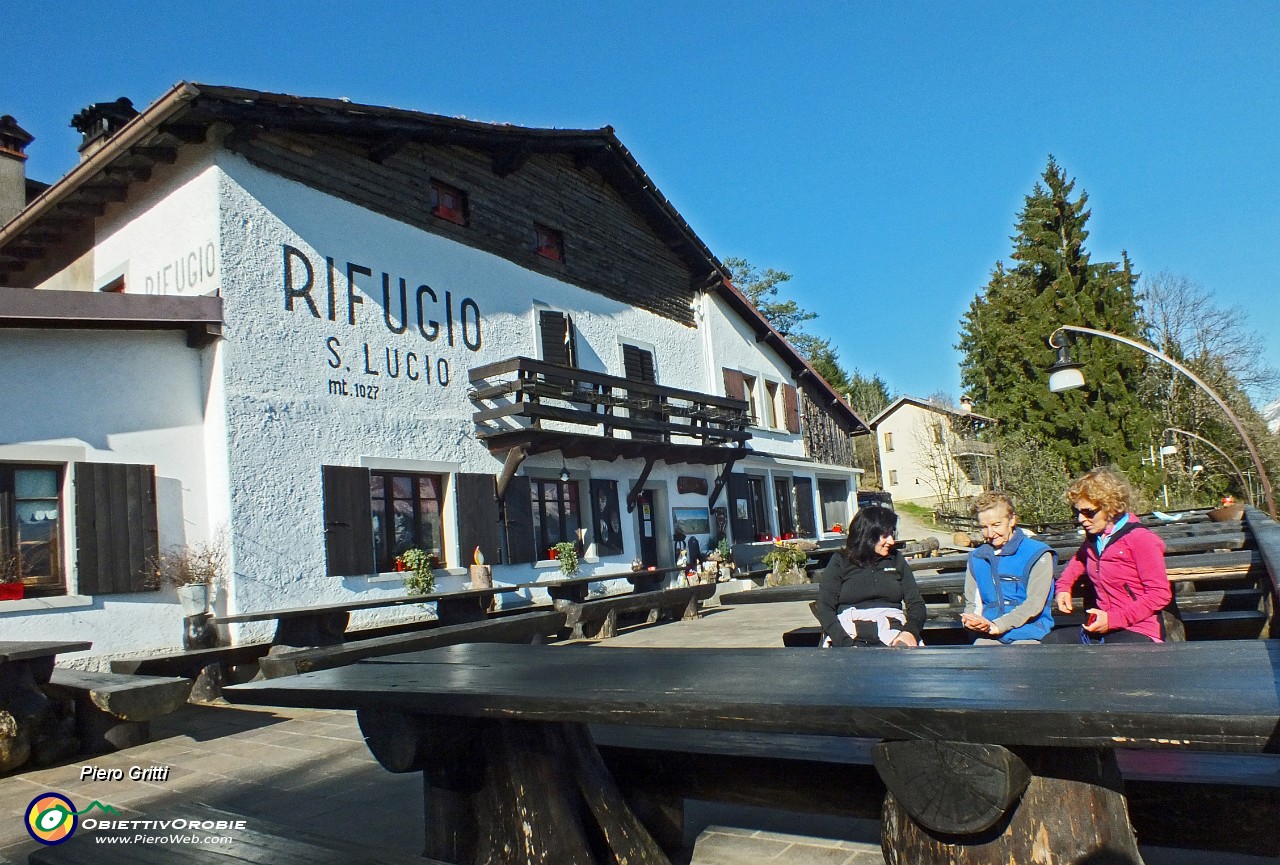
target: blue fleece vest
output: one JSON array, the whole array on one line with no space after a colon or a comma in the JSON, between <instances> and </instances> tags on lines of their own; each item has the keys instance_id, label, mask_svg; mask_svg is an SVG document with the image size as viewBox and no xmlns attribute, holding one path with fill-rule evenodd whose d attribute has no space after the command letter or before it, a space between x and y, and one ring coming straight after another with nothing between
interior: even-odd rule
<instances>
[{"instance_id":1,"label":"blue fleece vest","mask_svg":"<svg viewBox=\"0 0 1280 865\"><path fill-rule=\"evenodd\" d=\"M1044 543L1027 537L1018 527L998 557L990 544L984 544L971 554L969 568L977 584L982 606L982 615L992 621L1012 610L1026 600L1030 571L1036 560L1045 552L1050 552L1052 562L1056 567L1056 554ZM1016 640L1041 640L1053 627L1053 590L1051 586L1044 608L1039 616L999 636L1002 643L1010 643Z\"/></svg>"}]
</instances>

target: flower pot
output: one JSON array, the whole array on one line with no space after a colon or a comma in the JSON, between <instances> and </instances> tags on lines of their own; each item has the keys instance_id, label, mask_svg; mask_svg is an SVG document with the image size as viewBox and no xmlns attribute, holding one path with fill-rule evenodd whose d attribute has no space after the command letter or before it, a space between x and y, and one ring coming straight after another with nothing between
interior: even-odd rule
<instances>
[{"instance_id":1,"label":"flower pot","mask_svg":"<svg viewBox=\"0 0 1280 865\"><path fill-rule=\"evenodd\" d=\"M21 582L11 582L9 583L0 583L0 601L21 599L25 597L25 585Z\"/></svg>"},{"instance_id":2,"label":"flower pot","mask_svg":"<svg viewBox=\"0 0 1280 865\"><path fill-rule=\"evenodd\" d=\"M206 584L181 585L177 589L178 599L183 609L184 617L196 616L205 613L209 607L209 588Z\"/></svg>"}]
</instances>

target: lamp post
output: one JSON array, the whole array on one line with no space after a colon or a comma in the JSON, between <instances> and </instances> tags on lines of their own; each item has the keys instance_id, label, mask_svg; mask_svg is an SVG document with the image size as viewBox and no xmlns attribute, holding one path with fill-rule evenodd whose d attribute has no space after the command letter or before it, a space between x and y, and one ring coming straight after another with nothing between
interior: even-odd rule
<instances>
[{"instance_id":1,"label":"lamp post","mask_svg":"<svg viewBox=\"0 0 1280 865\"><path fill-rule=\"evenodd\" d=\"M1252 486L1247 482L1243 473L1235 462L1230 456L1213 442L1192 432L1178 428L1169 427L1165 429L1163 433L1177 433L1194 439L1208 446L1219 454L1229 463L1237 478L1248 495L1251 503L1254 504ZM1171 450L1176 452L1176 445L1167 445Z\"/></svg>"},{"instance_id":2,"label":"lamp post","mask_svg":"<svg viewBox=\"0 0 1280 865\"><path fill-rule=\"evenodd\" d=\"M1259 475L1270 516L1277 520L1277 511L1270 482L1256 448L1240 421L1222 398L1190 370L1173 359L1142 342L1106 331L1070 325L1062 325L1049 336L1048 344L1059 352L1054 365L1050 368L1049 389L1055 393L1084 386L1084 379L1081 365L1072 361L1070 355L1071 340L1067 333L1079 333L1107 338L1130 346L1166 363L1186 376L1202 390L1222 409L1245 443L1254 466Z\"/></svg>"}]
</instances>

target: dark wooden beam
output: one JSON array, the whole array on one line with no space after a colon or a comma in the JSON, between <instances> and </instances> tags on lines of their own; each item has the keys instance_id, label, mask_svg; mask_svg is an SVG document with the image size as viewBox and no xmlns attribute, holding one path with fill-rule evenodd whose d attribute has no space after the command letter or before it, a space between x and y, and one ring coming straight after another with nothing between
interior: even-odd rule
<instances>
[{"instance_id":1,"label":"dark wooden beam","mask_svg":"<svg viewBox=\"0 0 1280 865\"><path fill-rule=\"evenodd\" d=\"M17 261L28 261L40 258L43 254L42 250L20 246L14 244L0 250L0 258L4 258Z\"/></svg>"},{"instance_id":2,"label":"dark wooden beam","mask_svg":"<svg viewBox=\"0 0 1280 865\"><path fill-rule=\"evenodd\" d=\"M76 194L93 201L116 203L126 201L128 188L126 184L106 180L89 183L81 187Z\"/></svg>"},{"instance_id":3,"label":"dark wooden beam","mask_svg":"<svg viewBox=\"0 0 1280 865\"><path fill-rule=\"evenodd\" d=\"M177 157L177 148L166 146L142 146L131 149L133 154L148 160L154 163L160 163L171 164L175 162Z\"/></svg>"},{"instance_id":4,"label":"dark wooden beam","mask_svg":"<svg viewBox=\"0 0 1280 865\"><path fill-rule=\"evenodd\" d=\"M714 487L708 501L708 508L714 507L722 491L727 484L728 477L731 473L737 458L731 458L725 465L722 471L715 481Z\"/></svg>"},{"instance_id":5,"label":"dark wooden beam","mask_svg":"<svg viewBox=\"0 0 1280 865\"><path fill-rule=\"evenodd\" d=\"M104 202L91 200L83 198L79 198L58 203L57 207L62 210L85 217L97 217L102 215L106 208Z\"/></svg>"},{"instance_id":6,"label":"dark wooden beam","mask_svg":"<svg viewBox=\"0 0 1280 865\"><path fill-rule=\"evenodd\" d=\"M501 148L494 152L491 162L491 168L494 174L499 177L505 177L520 169L528 160L532 154L526 147L517 147L515 148Z\"/></svg>"},{"instance_id":7,"label":"dark wooden beam","mask_svg":"<svg viewBox=\"0 0 1280 865\"><path fill-rule=\"evenodd\" d=\"M185 143L201 143L207 138L208 125L201 123L170 123L163 126L163 133L171 136Z\"/></svg>"},{"instance_id":8,"label":"dark wooden beam","mask_svg":"<svg viewBox=\"0 0 1280 865\"><path fill-rule=\"evenodd\" d=\"M403 134L393 134L383 139L370 147L366 154L367 158L376 163L381 164L396 154L411 142L410 138Z\"/></svg>"},{"instance_id":9,"label":"dark wooden beam","mask_svg":"<svg viewBox=\"0 0 1280 865\"><path fill-rule=\"evenodd\" d=\"M627 509L628 513L634 512L638 499L638 495L651 472L656 462L656 458L650 457L646 461L641 473L627 495Z\"/></svg>"},{"instance_id":10,"label":"dark wooden beam","mask_svg":"<svg viewBox=\"0 0 1280 865\"><path fill-rule=\"evenodd\" d=\"M496 486L496 496L499 502L504 502L506 488L529 453L527 446L517 446L510 449L507 453L502 470L497 479Z\"/></svg>"}]
</instances>

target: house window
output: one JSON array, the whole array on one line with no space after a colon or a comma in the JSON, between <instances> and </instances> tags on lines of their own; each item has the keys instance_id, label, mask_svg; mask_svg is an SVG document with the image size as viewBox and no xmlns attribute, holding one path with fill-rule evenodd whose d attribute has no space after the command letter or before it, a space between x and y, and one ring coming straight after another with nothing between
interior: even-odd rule
<instances>
[{"instance_id":1,"label":"house window","mask_svg":"<svg viewBox=\"0 0 1280 865\"><path fill-rule=\"evenodd\" d=\"M897 470L889 470L889 484L892 486L896 486L898 483L898 474Z\"/></svg>"},{"instance_id":2,"label":"house window","mask_svg":"<svg viewBox=\"0 0 1280 865\"><path fill-rule=\"evenodd\" d=\"M447 221L466 226L468 222L468 206L466 192L437 180L432 180L430 187L430 205L432 214Z\"/></svg>"},{"instance_id":3,"label":"house window","mask_svg":"<svg viewBox=\"0 0 1280 865\"><path fill-rule=\"evenodd\" d=\"M789 538L795 536L795 524L791 485L789 478L781 477L774 477L774 496L776 523L778 528L778 535L783 538Z\"/></svg>"},{"instance_id":4,"label":"house window","mask_svg":"<svg viewBox=\"0 0 1280 865\"><path fill-rule=\"evenodd\" d=\"M577 368L576 331L571 317L560 311L541 309L538 318L543 361L548 363L571 368Z\"/></svg>"},{"instance_id":5,"label":"house window","mask_svg":"<svg viewBox=\"0 0 1280 865\"><path fill-rule=\"evenodd\" d=\"M942 445L944 442L944 433L942 425L939 423L933 425L933 439L935 445Z\"/></svg>"},{"instance_id":6,"label":"house window","mask_svg":"<svg viewBox=\"0 0 1280 865\"><path fill-rule=\"evenodd\" d=\"M781 413L778 406L779 394L779 383L765 380L765 397L762 408L764 414L762 426L773 430L779 427L778 418Z\"/></svg>"},{"instance_id":7,"label":"house window","mask_svg":"<svg viewBox=\"0 0 1280 865\"><path fill-rule=\"evenodd\" d=\"M574 481L547 480L534 478L531 482L531 498L533 509L533 523L539 559L549 559L551 548L558 542L573 542L578 539L577 530L582 526L578 484Z\"/></svg>"},{"instance_id":8,"label":"house window","mask_svg":"<svg viewBox=\"0 0 1280 865\"><path fill-rule=\"evenodd\" d=\"M383 572L392 570L397 557L410 548L422 549L433 557L438 565L444 565L441 509L443 477L438 475L398 473L374 471L370 473L370 491L376 571Z\"/></svg>"},{"instance_id":9,"label":"house window","mask_svg":"<svg viewBox=\"0 0 1280 865\"><path fill-rule=\"evenodd\" d=\"M61 588L61 558L59 544L61 534L60 469L48 466L0 465L0 579L6 582L20 581L28 587L49 586Z\"/></svg>"},{"instance_id":10,"label":"house window","mask_svg":"<svg viewBox=\"0 0 1280 865\"><path fill-rule=\"evenodd\" d=\"M748 403L748 411L751 425L760 425L760 416L756 392L757 384L757 380L754 376L744 375L742 376L745 393L745 398Z\"/></svg>"},{"instance_id":11,"label":"house window","mask_svg":"<svg viewBox=\"0 0 1280 865\"><path fill-rule=\"evenodd\" d=\"M886 452L894 452L893 437L893 432L884 432L884 448Z\"/></svg>"},{"instance_id":12,"label":"house window","mask_svg":"<svg viewBox=\"0 0 1280 865\"><path fill-rule=\"evenodd\" d=\"M560 231L535 223L534 228L535 250L536 254L546 259L562 263L564 257L563 240L563 235Z\"/></svg>"},{"instance_id":13,"label":"house window","mask_svg":"<svg viewBox=\"0 0 1280 865\"><path fill-rule=\"evenodd\" d=\"M766 511L765 478L757 476L747 476L747 483L749 512L757 533L756 541L768 541L771 537Z\"/></svg>"},{"instance_id":14,"label":"house window","mask_svg":"<svg viewBox=\"0 0 1280 865\"><path fill-rule=\"evenodd\" d=\"M836 525L848 526L848 484L842 480L827 480L819 479L818 487L823 526L827 530Z\"/></svg>"}]
</instances>

